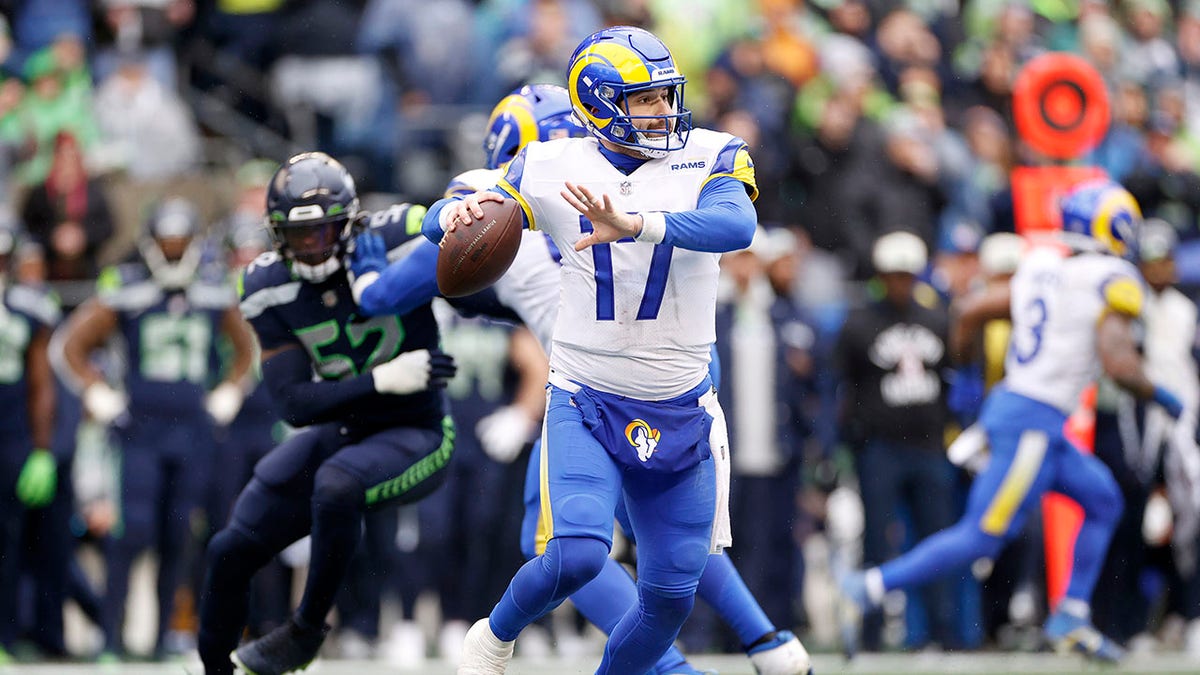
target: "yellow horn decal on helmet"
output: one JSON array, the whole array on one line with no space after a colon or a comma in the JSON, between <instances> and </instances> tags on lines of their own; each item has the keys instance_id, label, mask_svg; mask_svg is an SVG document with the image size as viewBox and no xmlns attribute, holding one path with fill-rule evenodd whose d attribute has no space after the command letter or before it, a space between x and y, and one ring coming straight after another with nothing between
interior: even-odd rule
<instances>
[{"instance_id":1,"label":"yellow horn decal on helmet","mask_svg":"<svg viewBox=\"0 0 1200 675\"><path fill-rule=\"evenodd\" d=\"M614 42L601 42L590 47L578 56L572 66L568 76L569 90L572 106L598 128L604 128L611 122L611 118L596 118L582 104L577 94L580 87L579 79L581 71L587 66L594 63L606 63L616 70L625 85L647 83L651 82L651 74L646 64L637 53L626 47Z\"/></svg>"},{"instance_id":2,"label":"yellow horn decal on helmet","mask_svg":"<svg viewBox=\"0 0 1200 675\"><path fill-rule=\"evenodd\" d=\"M1093 238L1107 245L1111 250L1119 255L1123 255L1129 243L1117 239L1113 232L1113 218L1123 211L1127 211L1132 217L1138 219L1142 217L1139 206L1130 194L1125 189L1116 189L1110 191L1101 201L1091 223L1091 233Z\"/></svg>"},{"instance_id":3,"label":"yellow horn decal on helmet","mask_svg":"<svg viewBox=\"0 0 1200 675\"><path fill-rule=\"evenodd\" d=\"M488 122L489 129L497 118L506 113L510 114L516 122L519 133L519 143L518 148L522 148L531 141L538 139L539 135L536 121L530 103L520 95L512 94L501 100L493 110Z\"/></svg>"}]
</instances>

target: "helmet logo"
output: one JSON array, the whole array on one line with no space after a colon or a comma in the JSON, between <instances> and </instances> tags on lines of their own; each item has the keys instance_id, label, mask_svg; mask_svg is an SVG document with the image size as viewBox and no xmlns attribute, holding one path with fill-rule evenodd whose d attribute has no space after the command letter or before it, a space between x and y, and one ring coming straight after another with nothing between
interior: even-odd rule
<instances>
[{"instance_id":1,"label":"helmet logo","mask_svg":"<svg viewBox=\"0 0 1200 675\"><path fill-rule=\"evenodd\" d=\"M321 206L315 205L308 205L296 206L290 209L287 219L291 221L298 221L313 220L322 218L326 215Z\"/></svg>"},{"instance_id":2,"label":"helmet logo","mask_svg":"<svg viewBox=\"0 0 1200 675\"><path fill-rule=\"evenodd\" d=\"M667 79L677 77L676 68L672 67L668 68L657 69L651 73L651 80L656 81L662 79Z\"/></svg>"}]
</instances>

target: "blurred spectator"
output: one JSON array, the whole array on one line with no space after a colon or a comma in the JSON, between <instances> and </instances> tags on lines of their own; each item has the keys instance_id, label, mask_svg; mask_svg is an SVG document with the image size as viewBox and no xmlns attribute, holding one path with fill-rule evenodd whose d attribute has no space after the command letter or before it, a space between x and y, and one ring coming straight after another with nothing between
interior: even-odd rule
<instances>
[{"instance_id":1,"label":"blurred spectator","mask_svg":"<svg viewBox=\"0 0 1200 675\"><path fill-rule=\"evenodd\" d=\"M758 0L764 23L761 39L764 65L769 70L783 77L797 90L818 73L817 53L813 41L812 29L807 25L807 13L802 0Z\"/></svg>"},{"instance_id":2,"label":"blurred spectator","mask_svg":"<svg viewBox=\"0 0 1200 675\"><path fill-rule=\"evenodd\" d=\"M927 307L915 299L916 275L924 272L927 264L926 244L909 232L896 232L879 237L872 250L872 261L882 287L882 297L851 310L843 328L836 357L845 387L844 423L847 441L856 449L856 462L865 516L863 554L864 566L880 565L900 552L902 541L896 527L903 506L910 512L919 539L954 523L954 473L942 450L946 419L941 373L948 361L946 313L939 306ZM935 641L948 648L957 644L955 622L957 614L949 583L941 582L927 586L926 598ZM881 648L881 617L876 613L863 619L863 646L870 651Z\"/></svg>"},{"instance_id":3,"label":"blurred spectator","mask_svg":"<svg viewBox=\"0 0 1200 675\"><path fill-rule=\"evenodd\" d=\"M881 20L876 31L874 44L880 77L886 88L894 95L899 95L902 71L913 67L931 69L936 72L941 62L941 46L938 40L917 14L903 9L899 9L890 13Z\"/></svg>"},{"instance_id":4,"label":"blurred spectator","mask_svg":"<svg viewBox=\"0 0 1200 675\"><path fill-rule=\"evenodd\" d=\"M73 135L85 153L96 142L98 134L91 106L91 80L85 65L83 47L74 37L66 36L29 56L22 70L28 87L18 106L0 123L0 137L7 143L18 144L22 149L16 176L21 185L35 185L45 180L55 148L55 140L60 132L66 131Z\"/></svg>"},{"instance_id":5,"label":"blurred spectator","mask_svg":"<svg viewBox=\"0 0 1200 675\"><path fill-rule=\"evenodd\" d=\"M566 76L563 64L567 63L578 41L578 37L571 33L566 9L560 0L531 0L524 9L528 22L527 31L501 44L495 54L496 61L491 76L491 85L495 88L492 100L497 100L507 92L524 84L535 83L565 84Z\"/></svg>"},{"instance_id":6,"label":"blurred spectator","mask_svg":"<svg viewBox=\"0 0 1200 675\"><path fill-rule=\"evenodd\" d=\"M1129 41L1120 52L1120 70L1124 76L1137 81L1153 85L1168 77L1175 78L1179 69L1178 57L1172 45L1166 38L1166 24L1171 20L1171 9L1166 0L1124 0L1123 6L1129 30Z\"/></svg>"},{"instance_id":7,"label":"blurred spectator","mask_svg":"<svg viewBox=\"0 0 1200 675\"><path fill-rule=\"evenodd\" d=\"M823 104L816 130L811 137L798 138L789 177L803 190L796 220L804 224L815 246L837 253L849 271L857 278L864 278L870 272L867 263L874 234L874 224L877 217L881 167L878 158L884 153L883 134L876 123L862 116L860 103L852 90L838 92Z\"/></svg>"},{"instance_id":8,"label":"blurred spectator","mask_svg":"<svg viewBox=\"0 0 1200 675\"><path fill-rule=\"evenodd\" d=\"M722 296L717 315L717 345L723 374L719 394L729 427L733 478L731 510L739 545L729 553L741 570L747 585L775 626L795 626L799 617L796 610L803 586L802 561L794 532L797 518L796 505L804 440L811 433L803 409L813 373L814 329L801 318L789 294L797 264L795 236L784 228L769 231L760 229L749 249L722 256Z\"/></svg>"},{"instance_id":9,"label":"blurred spectator","mask_svg":"<svg viewBox=\"0 0 1200 675\"><path fill-rule=\"evenodd\" d=\"M880 181L875 188L879 191L879 210L874 221L866 223L870 234L876 235L896 230L904 230L918 235L930 250L936 245L938 220L946 199L939 185L941 170L935 150L924 134L918 119L908 111L901 111L890 117L885 127L885 148L887 161L881 165Z\"/></svg>"},{"instance_id":10,"label":"blurred spectator","mask_svg":"<svg viewBox=\"0 0 1200 675\"><path fill-rule=\"evenodd\" d=\"M31 235L44 249L49 280L81 280L94 278L97 271L97 253L114 232L113 217L101 182L89 177L84 165L80 147L73 135L62 131L55 139L52 161L45 181L29 191L21 211L23 220Z\"/></svg>"},{"instance_id":11,"label":"blurred spectator","mask_svg":"<svg viewBox=\"0 0 1200 675\"><path fill-rule=\"evenodd\" d=\"M95 97L96 120L102 133L106 162L124 170L132 180L142 182L161 180L168 181L195 169L201 161L200 137L192 113L178 93L153 77L145 55L128 54L120 57L120 66L100 84Z\"/></svg>"},{"instance_id":12,"label":"blurred spectator","mask_svg":"<svg viewBox=\"0 0 1200 675\"><path fill-rule=\"evenodd\" d=\"M193 20L196 10L194 0L101 0L100 7L102 32L98 36L99 48L95 61L96 79L104 79L121 66L123 57L133 54L140 54L150 75L167 89L175 89L177 85L177 66L173 44L178 33Z\"/></svg>"},{"instance_id":13,"label":"blurred spectator","mask_svg":"<svg viewBox=\"0 0 1200 675\"><path fill-rule=\"evenodd\" d=\"M218 0L212 4L209 14L197 21L203 22L203 33L212 40L218 49L248 66L260 70L265 69L273 55L271 43L274 38L280 13L285 5L285 0Z\"/></svg>"},{"instance_id":14,"label":"blurred spectator","mask_svg":"<svg viewBox=\"0 0 1200 675\"><path fill-rule=\"evenodd\" d=\"M1112 122L1106 135L1099 145L1087 155L1086 163L1102 167L1113 180L1121 181L1132 172L1143 168L1150 159L1146 151L1144 142L1145 128L1149 114L1149 107L1143 86L1135 80L1124 80L1117 85L1113 94L1112 113Z\"/></svg>"},{"instance_id":15,"label":"blurred spectator","mask_svg":"<svg viewBox=\"0 0 1200 675\"><path fill-rule=\"evenodd\" d=\"M80 42L88 42L91 36L92 23L91 8L92 3L88 0L15 0L5 4L16 40L17 53L15 60L20 61L64 36L72 36Z\"/></svg>"},{"instance_id":16,"label":"blurred spectator","mask_svg":"<svg viewBox=\"0 0 1200 675\"><path fill-rule=\"evenodd\" d=\"M1012 229L1011 222L1004 228L1002 221L1007 213L1011 221L1011 200L1008 196L1009 176L1014 164L1012 143L1001 116L988 107L976 106L965 112L963 135L970 153L969 165L965 174L950 193L944 220L950 221L957 219L977 223L985 233L1000 229Z\"/></svg>"}]
</instances>

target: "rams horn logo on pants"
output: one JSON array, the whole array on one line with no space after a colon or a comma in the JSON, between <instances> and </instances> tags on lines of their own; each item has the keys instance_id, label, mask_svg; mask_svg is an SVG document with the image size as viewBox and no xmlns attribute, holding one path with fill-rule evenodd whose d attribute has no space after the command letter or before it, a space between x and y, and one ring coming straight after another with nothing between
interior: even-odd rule
<instances>
[{"instance_id":1,"label":"rams horn logo on pants","mask_svg":"<svg viewBox=\"0 0 1200 675\"><path fill-rule=\"evenodd\" d=\"M626 426L625 436L630 445L637 449L639 459L643 462L647 462L656 449L661 437L660 430L652 429L647 422L641 419L635 419Z\"/></svg>"}]
</instances>

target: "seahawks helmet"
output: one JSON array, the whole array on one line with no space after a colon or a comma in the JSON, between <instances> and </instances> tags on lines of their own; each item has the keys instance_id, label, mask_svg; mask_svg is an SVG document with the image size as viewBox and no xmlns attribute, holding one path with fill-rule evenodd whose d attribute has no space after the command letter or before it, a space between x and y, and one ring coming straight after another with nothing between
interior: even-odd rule
<instances>
[{"instance_id":1,"label":"seahawks helmet","mask_svg":"<svg viewBox=\"0 0 1200 675\"><path fill-rule=\"evenodd\" d=\"M202 247L199 241L200 217L198 210L192 202L180 197L170 197L157 204L151 211L142 234L137 243L138 250L156 283L165 289L180 289L186 287L195 277L202 259Z\"/></svg>"},{"instance_id":2,"label":"seahawks helmet","mask_svg":"<svg viewBox=\"0 0 1200 675\"><path fill-rule=\"evenodd\" d=\"M1124 257L1136 256L1137 234L1142 221L1142 214L1134 197L1119 184L1106 178L1083 183L1076 187L1063 199L1061 207L1063 228L1064 232L1087 236L1109 252Z\"/></svg>"},{"instance_id":3,"label":"seahawks helmet","mask_svg":"<svg viewBox=\"0 0 1200 675\"><path fill-rule=\"evenodd\" d=\"M586 136L587 131L573 116L570 95L563 87L547 84L533 84L520 87L501 100L492 111L488 124L488 134L484 141L485 165L486 169L496 169L509 161L528 143L534 140L546 141L558 138Z\"/></svg>"},{"instance_id":4,"label":"seahawks helmet","mask_svg":"<svg viewBox=\"0 0 1200 675\"><path fill-rule=\"evenodd\" d=\"M567 86L575 114L593 135L617 145L635 150L649 158L659 158L684 147L691 127L691 113L684 105L684 87L686 80L677 70L672 56L664 43L651 33L635 27L619 26L597 31L581 43L570 58L567 75ZM668 100L674 111L666 115L630 116L627 98L638 91L666 87ZM666 124L660 129L637 130L635 120L660 119Z\"/></svg>"},{"instance_id":5,"label":"seahawks helmet","mask_svg":"<svg viewBox=\"0 0 1200 675\"><path fill-rule=\"evenodd\" d=\"M296 277L313 282L324 281L341 267L341 258L352 235L352 223L359 210L359 202L354 181L343 165L325 153L310 152L293 156L276 171L269 184L266 200L268 225L274 246L289 264Z\"/></svg>"}]
</instances>

